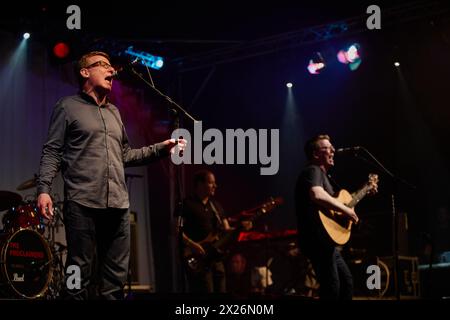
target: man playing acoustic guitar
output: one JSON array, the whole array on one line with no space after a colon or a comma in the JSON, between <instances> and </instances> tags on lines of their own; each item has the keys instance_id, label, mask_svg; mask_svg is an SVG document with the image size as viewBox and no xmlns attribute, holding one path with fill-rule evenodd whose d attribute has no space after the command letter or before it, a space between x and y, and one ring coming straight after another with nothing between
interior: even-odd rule
<instances>
[{"instance_id":1,"label":"man playing acoustic guitar","mask_svg":"<svg viewBox=\"0 0 450 320\"><path fill-rule=\"evenodd\" d=\"M353 288L353 280L349 269L337 248L338 241L331 237L330 230L335 231L342 230L344 235L348 232L348 238L352 222L357 223L359 219L353 207L363 196L371 190L376 190L376 186L368 185L357 192L358 199L351 199L352 195L349 195L352 205L340 201L336 197L336 186L329 177L328 171L334 164L334 156L335 150L328 135L318 135L307 141L304 149L309 163L301 172L298 178L295 191L296 211L298 227L298 235L299 245L303 253L310 259L316 274L320 287L319 291L320 299L335 300L352 300ZM348 226L342 227L332 221L329 229L324 228L324 220L329 218L321 212L338 212L341 217L347 218Z\"/></svg>"}]
</instances>

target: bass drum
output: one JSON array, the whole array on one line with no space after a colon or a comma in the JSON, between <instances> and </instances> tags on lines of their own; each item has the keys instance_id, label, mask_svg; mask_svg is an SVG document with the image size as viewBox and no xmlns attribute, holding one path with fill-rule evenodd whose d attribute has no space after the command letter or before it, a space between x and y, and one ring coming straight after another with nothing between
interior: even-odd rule
<instances>
[{"instance_id":1,"label":"bass drum","mask_svg":"<svg viewBox=\"0 0 450 320\"><path fill-rule=\"evenodd\" d=\"M42 298L46 294L51 277L52 271L52 256L51 251L45 239L36 231L29 229L21 229L11 234L3 234L0 241L1 249L1 287L3 292L8 298L15 297L30 299Z\"/></svg>"}]
</instances>

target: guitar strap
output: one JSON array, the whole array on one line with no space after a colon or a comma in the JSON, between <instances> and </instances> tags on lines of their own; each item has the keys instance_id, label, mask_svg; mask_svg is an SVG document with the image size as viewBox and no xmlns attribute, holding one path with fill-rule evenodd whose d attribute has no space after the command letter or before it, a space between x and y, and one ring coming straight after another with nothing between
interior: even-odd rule
<instances>
[{"instance_id":1,"label":"guitar strap","mask_svg":"<svg viewBox=\"0 0 450 320\"><path fill-rule=\"evenodd\" d=\"M212 199L211 201L210 199L209 202L213 211L218 222L220 227L222 228L223 226L223 222L220 216L218 211L213 203Z\"/></svg>"},{"instance_id":2,"label":"guitar strap","mask_svg":"<svg viewBox=\"0 0 450 320\"><path fill-rule=\"evenodd\" d=\"M331 184L335 190L334 191L337 192L336 190L342 190L343 188L334 180L330 174L327 174L327 176Z\"/></svg>"}]
</instances>

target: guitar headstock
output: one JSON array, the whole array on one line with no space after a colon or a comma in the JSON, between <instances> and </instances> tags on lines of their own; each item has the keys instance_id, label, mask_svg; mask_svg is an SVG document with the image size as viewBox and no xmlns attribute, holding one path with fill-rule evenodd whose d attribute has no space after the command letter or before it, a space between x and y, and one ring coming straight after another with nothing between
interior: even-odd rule
<instances>
[{"instance_id":1,"label":"guitar headstock","mask_svg":"<svg viewBox=\"0 0 450 320\"><path fill-rule=\"evenodd\" d=\"M379 178L377 174L369 174L369 179L367 184L368 188L368 193L371 194L376 194L378 191L378 186Z\"/></svg>"},{"instance_id":2,"label":"guitar headstock","mask_svg":"<svg viewBox=\"0 0 450 320\"><path fill-rule=\"evenodd\" d=\"M254 208L248 210L242 211L239 215L241 220L248 220L255 219L264 214L268 213L272 211L277 207L284 203L284 199L281 197L275 197L277 198L270 197L268 200Z\"/></svg>"},{"instance_id":3,"label":"guitar headstock","mask_svg":"<svg viewBox=\"0 0 450 320\"><path fill-rule=\"evenodd\" d=\"M277 207L284 203L284 199L282 197L278 197L274 198L272 197L262 205L260 211L261 209L262 213L267 213L273 210Z\"/></svg>"}]
</instances>

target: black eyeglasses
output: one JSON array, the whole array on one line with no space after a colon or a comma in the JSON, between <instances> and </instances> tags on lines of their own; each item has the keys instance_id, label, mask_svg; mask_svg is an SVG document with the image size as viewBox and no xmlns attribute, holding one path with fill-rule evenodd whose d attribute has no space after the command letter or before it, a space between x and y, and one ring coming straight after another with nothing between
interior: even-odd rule
<instances>
[{"instance_id":1,"label":"black eyeglasses","mask_svg":"<svg viewBox=\"0 0 450 320\"><path fill-rule=\"evenodd\" d=\"M101 60L96 62L95 62L91 64L84 68L90 69L88 68L90 68L98 66L101 66L107 70L114 69L114 67L106 62Z\"/></svg>"},{"instance_id":2,"label":"black eyeglasses","mask_svg":"<svg viewBox=\"0 0 450 320\"><path fill-rule=\"evenodd\" d=\"M321 150L330 150L334 152L335 150L334 146L325 146L323 147L318 148Z\"/></svg>"}]
</instances>

